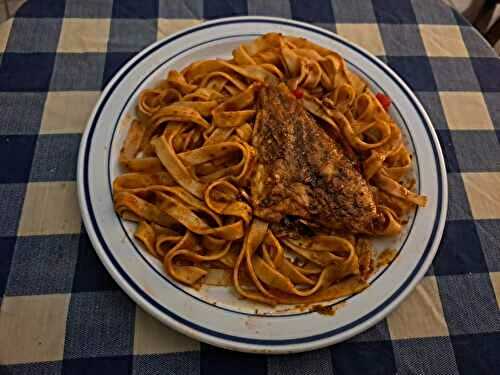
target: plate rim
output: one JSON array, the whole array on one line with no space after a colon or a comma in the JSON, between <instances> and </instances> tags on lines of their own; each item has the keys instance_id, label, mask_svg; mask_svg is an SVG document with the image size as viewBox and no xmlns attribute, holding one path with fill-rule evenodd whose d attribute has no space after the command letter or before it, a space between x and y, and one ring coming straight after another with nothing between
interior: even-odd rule
<instances>
[{"instance_id":1,"label":"plate rim","mask_svg":"<svg viewBox=\"0 0 500 375\"><path fill-rule=\"evenodd\" d=\"M172 328L198 340L214 345L234 350L261 353L290 353L316 349L345 340L369 328L381 320L403 301L425 274L433 260L439 246L446 221L448 201L448 188L443 153L432 122L418 99L401 77L371 53L361 47L326 29L298 21L275 17L249 16L223 18L205 22L179 31L166 38L157 41L139 52L115 73L102 92L89 118L80 143L77 171L77 191L83 222L95 251L108 272L126 294L136 303L154 317ZM364 321L339 333L305 342L285 344L258 343L259 339L252 339L236 341L216 336L190 327L178 319L162 312L134 289L134 282L124 269L122 275L105 253L96 230L99 226L91 220L86 200L89 193L85 188L84 180L85 162L85 151L89 143L89 137L97 114L104 100L112 90L118 79L126 77L124 73L131 69L137 62L159 46L201 29L215 27L219 25L239 22L257 22L277 23L305 29L342 42L352 48L363 54L386 73L401 89L406 95L425 124L425 129L432 147L435 151L437 171L437 178L441 177L441 206L436 209L437 224L434 228L428 243L429 249L420 266L415 267L415 274L408 277L400 287L373 310L371 316ZM382 304L390 300L382 309Z\"/></svg>"}]
</instances>

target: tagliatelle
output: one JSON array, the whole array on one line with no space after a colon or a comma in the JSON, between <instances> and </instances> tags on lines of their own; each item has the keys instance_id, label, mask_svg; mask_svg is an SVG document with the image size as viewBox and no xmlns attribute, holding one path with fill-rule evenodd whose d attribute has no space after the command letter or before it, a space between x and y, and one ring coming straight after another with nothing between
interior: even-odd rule
<instances>
[{"instance_id":1,"label":"tagliatelle","mask_svg":"<svg viewBox=\"0 0 500 375\"><path fill-rule=\"evenodd\" d=\"M172 70L156 87L144 90L138 98L136 118L132 121L118 160L126 172L113 181L115 209L123 219L138 222L135 236L150 254L162 262L167 273L177 281L198 288L204 284L232 286L241 297L267 304L307 304L327 301L359 292L368 286L368 279L374 268L374 256L369 237L396 235L401 232L407 215L417 206L426 205L426 197L413 192L410 176L412 161L399 128L362 79L351 71L339 54L300 38L269 33L238 47L230 60L218 59L194 62L180 72ZM259 172L255 166L256 152L251 142L259 115L256 105L258 91L265 85L283 84L295 93L307 111L321 122L324 129L342 148L368 182L376 200L378 217L364 235L329 231L316 226L309 227L310 233L285 233L253 215L249 186Z\"/></svg>"}]
</instances>

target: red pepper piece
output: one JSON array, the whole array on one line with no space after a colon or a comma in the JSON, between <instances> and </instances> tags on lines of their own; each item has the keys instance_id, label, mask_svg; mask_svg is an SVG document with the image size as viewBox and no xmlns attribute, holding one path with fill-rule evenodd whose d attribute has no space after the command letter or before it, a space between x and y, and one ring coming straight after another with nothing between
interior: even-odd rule
<instances>
[{"instance_id":1,"label":"red pepper piece","mask_svg":"<svg viewBox=\"0 0 500 375\"><path fill-rule=\"evenodd\" d=\"M387 111L391 104L391 98L388 96L382 93L378 93L377 92L376 97L384 109L385 110Z\"/></svg>"},{"instance_id":2,"label":"red pepper piece","mask_svg":"<svg viewBox=\"0 0 500 375\"><path fill-rule=\"evenodd\" d=\"M302 89L298 88L294 90L293 89L292 94L298 99L299 99L303 98L304 94L304 91Z\"/></svg>"}]
</instances>

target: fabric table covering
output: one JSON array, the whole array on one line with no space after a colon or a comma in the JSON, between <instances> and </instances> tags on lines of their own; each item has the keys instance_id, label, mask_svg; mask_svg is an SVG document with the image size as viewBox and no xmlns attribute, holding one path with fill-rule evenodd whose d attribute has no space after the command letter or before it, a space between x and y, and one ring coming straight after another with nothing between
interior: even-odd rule
<instances>
[{"instance_id":1,"label":"fabric table covering","mask_svg":"<svg viewBox=\"0 0 500 375\"><path fill-rule=\"evenodd\" d=\"M236 1L196 0L103 0L69 1L29 0L13 17L0 25L0 374L270 374L491 374L500 372L500 61L484 39L454 10L439 0L350 0L346 1L240 0ZM101 91L116 71L138 51L173 32L209 19L245 14L287 17L327 28L368 49L394 69L413 89L432 119L445 155L449 190L449 208L444 236L433 265L419 285L397 309L372 329L338 345L302 354L270 356L237 353L215 348L178 334L146 314L123 293L98 260L82 225L76 194L76 163L81 134Z\"/></svg>"}]
</instances>

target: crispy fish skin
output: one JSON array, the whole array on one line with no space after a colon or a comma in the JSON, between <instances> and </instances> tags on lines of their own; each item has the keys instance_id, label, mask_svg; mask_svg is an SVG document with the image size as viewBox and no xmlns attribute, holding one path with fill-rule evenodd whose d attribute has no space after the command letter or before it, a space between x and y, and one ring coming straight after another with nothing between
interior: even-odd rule
<instances>
[{"instance_id":1,"label":"crispy fish skin","mask_svg":"<svg viewBox=\"0 0 500 375\"><path fill-rule=\"evenodd\" d=\"M377 213L374 197L366 181L354 167L352 162L344 155L340 147L310 116L297 99L282 87L263 87L259 94L259 108L251 142L257 151L257 163L251 184L252 205L256 216L270 222L278 223L286 216L298 217L331 230L342 230L361 233L367 232Z\"/></svg>"}]
</instances>

